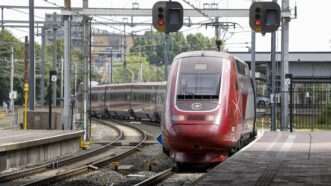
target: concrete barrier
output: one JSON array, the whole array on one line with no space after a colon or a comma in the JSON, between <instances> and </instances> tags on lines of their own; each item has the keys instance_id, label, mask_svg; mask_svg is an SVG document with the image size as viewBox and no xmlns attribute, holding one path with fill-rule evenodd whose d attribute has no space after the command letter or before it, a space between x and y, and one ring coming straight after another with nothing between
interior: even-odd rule
<instances>
[{"instance_id":1,"label":"concrete barrier","mask_svg":"<svg viewBox=\"0 0 331 186\"><path fill-rule=\"evenodd\" d=\"M0 172L6 170L16 168L21 168L41 163L46 161L50 161L55 160L60 157L71 155L80 151L80 139L83 133L82 131L52 131L44 131L42 135L40 130L28 130L23 133L28 137L19 137L23 139L13 142L0 144ZM8 130L7 133L12 133L13 136L23 136L18 132L12 130ZM29 136L34 136L38 136L34 139ZM2 132L6 132L4 129Z\"/></svg>"}]
</instances>

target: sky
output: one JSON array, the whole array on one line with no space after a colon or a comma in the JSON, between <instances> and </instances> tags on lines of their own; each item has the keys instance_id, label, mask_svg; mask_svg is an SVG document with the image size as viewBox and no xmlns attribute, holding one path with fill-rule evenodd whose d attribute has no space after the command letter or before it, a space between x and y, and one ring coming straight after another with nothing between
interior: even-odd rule
<instances>
[{"instance_id":1,"label":"sky","mask_svg":"<svg viewBox=\"0 0 331 186\"><path fill-rule=\"evenodd\" d=\"M330 23L331 13L330 9L331 5L331 0L290 0L291 7L293 10L296 3L298 10L298 17L290 21L290 51L331 51L331 25ZM225 34L226 46L230 51L247 51L250 46L250 39L251 35L248 22L248 18L223 18L224 21L232 21L240 24L242 28L236 30L231 34ZM133 2L138 2L140 8L151 8L156 1L157 0L89 0L89 7L100 7L104 8L108 7L115 8L131 8ZM251 3L251 0L191 0L189 1L198 7L202 7L204 3L217 3L219 8L229 8L233 9L238 8L248 9ZM28 20L28 10L14 10L6 9L4 13L4 20ZM257 44L256 42L257 51L270 51L270 33L263 36L261 34L257 34ZM183 27L180 31L186 34L199 32L207 36L212 37L214 36L214 31L211 27L207 29L203 26L199 27ZM35 5L38 6L55 6L53 5L63 6L63 0L35 0ZM0 0L0 5L28 5L28 0ZM18 28L20 29L9 29L13 34L21 40L28 34L28 29ZM45 13L51 13L54 11L44 11L36 10L35 15L36 15L35 20L43 20ZM82 7L82 0L72 0L72 7ZM135 27L126 29L130 32L131 31L151 29L147 27ZM280 50L280 45L281 35L279 30L277 33L277 50ZM113 32L117 32L117 30L106 26L102 26L98 28ZM136 18L140 21L150 22L151 18ZM190 8L183 0L176 0L179 2L186 8ZM196 19L194 21L207 20L204 18ZM123 18L111 18L117 20L122 21ZM40 38L36 36L36 41L40 43ZM96 17L97 20L105 20L102 18ZM118 27L119 29L123 29L122 27ZM278 1L281 5L281 0Z\"/></svg>"}]
</instances>

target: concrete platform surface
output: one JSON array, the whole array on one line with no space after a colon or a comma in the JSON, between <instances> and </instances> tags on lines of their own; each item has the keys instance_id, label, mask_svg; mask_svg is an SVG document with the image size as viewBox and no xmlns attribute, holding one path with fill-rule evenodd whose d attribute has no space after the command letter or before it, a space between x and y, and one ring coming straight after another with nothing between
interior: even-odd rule
<instances>
[{"instance_id":1,"label":"concrete platform surface","mask_svg":"<svg viewBox=\"0 0 331 186\"><path fill-rule=\"evenodd\" d=\"M0 130L0 152L15 150L19 149L24 148L46 144L53 143L64 140L81 136L83 133L83 131L60 130Z\"/></svg>"},{"instance_id":2,"label":"concrete platform surface","mask_svg":"<svg viewBox=\"0 0 331 186\"><path fill-rule=\"evenodd\" d=\"M264 186L270 185L275 186L301 185L305 186L312 185L331 185L331 132L322 131L320 132L298 132L294 133L282 132L266 132L263 136L240 151L213 169L200 179L196 185L234 185L238 186L242 185L249 186L249 185Z\"/></svg>"},{"instance_id":3,"label":"concrete platform surface","mask_svg":"<svg viewBox=\"0 0 331 186\"><path fill-rule=\"evenodd\" d=\"M67 156L74 154L80 151L80 139L83 134L83 131L74 131L52 130L0 130L0 175L2 171L9 171L22 168L28 166L32 166L43 162L55 160L60 157Z\"/></svg>"}]
</instances>

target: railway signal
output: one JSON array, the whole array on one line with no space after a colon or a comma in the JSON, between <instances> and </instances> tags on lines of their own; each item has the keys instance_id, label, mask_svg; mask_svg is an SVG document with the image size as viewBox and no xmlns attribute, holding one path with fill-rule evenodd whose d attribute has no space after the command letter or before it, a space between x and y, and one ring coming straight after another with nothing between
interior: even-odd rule
<instances>
[{"instance_id":1,"label":"railway signal","mask_svg":"<svg viewBox=\"0 0 331 186\"><path fill-rule=\"evenodd\" d=\"M274 2L253 2L250 8L249 14L250 13L249 17L250 21L250 27L256 32L260 32L263 34L276 31L279 28L281 19L281 11L279 6L278 3Z\"/></svg>"},{"instance_id":2,"label":"railway signal","mask_svg":"<svg viewBox=\"0 0 331 186\"><path fill-rule=\"evenodd\" d=\"M160 1L156 3L155 3L153 7L152 13L153 21L153 26L160 32L165 32L167 33L172 32L176 32L182 27L183 23L183 8L181 4L177 2Z\"/></svg>"}]
</instances>

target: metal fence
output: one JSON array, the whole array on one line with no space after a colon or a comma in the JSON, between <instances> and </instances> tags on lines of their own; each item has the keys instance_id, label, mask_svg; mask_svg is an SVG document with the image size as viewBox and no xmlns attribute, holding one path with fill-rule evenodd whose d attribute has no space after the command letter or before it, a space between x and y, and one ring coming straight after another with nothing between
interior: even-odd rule
<instances>
[{"instance_id":1,"label":"metal fence","mask_svg":"<svg viewBox=\"0 0 331 186\"><path fill-rule=\"evenodd\" d=\"M289 97L290 102L289 106L290 116L290 122L295 129L331 129L331 77L291 77L291 81L289 89Z\"/></svg>"}]
</instances>

